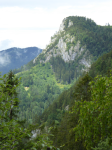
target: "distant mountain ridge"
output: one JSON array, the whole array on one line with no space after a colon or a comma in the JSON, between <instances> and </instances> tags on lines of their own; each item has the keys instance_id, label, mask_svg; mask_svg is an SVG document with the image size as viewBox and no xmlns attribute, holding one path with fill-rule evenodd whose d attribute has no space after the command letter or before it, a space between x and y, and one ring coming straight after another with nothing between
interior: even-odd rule
<instances>
[{"instance_id":1,"label":"distant mountain ridge","mask_svg":"<svg viewBox=\"0 0 112 150\"><path fill-rule=\"evenodd\" d=\"M35 47L33 47L21 48L14 47L9 49L1 51L0 52L0 73L1 71L3 75L4 74L10 71L11 70L19 68L24 65L28 63L28 62L32 60L38 55L42 52L42 49Z\"/></svg>"}]
</instances>

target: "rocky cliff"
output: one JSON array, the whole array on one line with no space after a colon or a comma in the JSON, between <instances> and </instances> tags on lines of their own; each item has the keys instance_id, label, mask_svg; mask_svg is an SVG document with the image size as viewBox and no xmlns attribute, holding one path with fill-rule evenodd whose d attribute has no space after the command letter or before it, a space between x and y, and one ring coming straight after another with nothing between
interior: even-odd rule
<instances>
[{"instance_id":1,"label":"rocky cliff","mask_svg":"<svg viewBox=\"0 0 112 150\"><path fill-rule=\"evenodd\" d=\"M40 63L44 63L48 62L52 57L62 56L61 57L65 62L76 61L74 60L79 60L78 63L82 65L83 65L83 70L87 70L91 65L92 61L92 56L86 47L86 45L82 45L80 44L80 40L76 40L76 36L69 34L69 32L66 32L65 28L65 24L67 20L68 19L64 19L61 24L59 30L51 39L50 43L46 47L41 54L44 55L44 59L40 58L40 55L36 57L33 61L34 65L39 58L40 62ZM72 20L69 19L67 29L68 27L68 29L74 25ZM74 27L75 29L75 26Z\"/></svg>"}]
</instances>

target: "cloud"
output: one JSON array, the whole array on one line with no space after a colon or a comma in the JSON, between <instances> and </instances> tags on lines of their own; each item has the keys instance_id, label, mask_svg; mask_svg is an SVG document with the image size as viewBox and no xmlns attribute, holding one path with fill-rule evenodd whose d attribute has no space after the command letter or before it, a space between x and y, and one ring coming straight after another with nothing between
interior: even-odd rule
<instances>
[{"instance_id":1,"label":"cloud","mask_svg":"<svg viewBox=\"0 0 112 150\"><path fill-rule=\"evenodd\" d=\"M27 8L42 7L50 9L54 8L53 9L57 7L67 5L65 6L71 5L71 6L75 5L73 6L82 5L88 5L86 4L91 3L94 1L86 0L77 0L79 1L75 0L68 0L70 1L66 0L53 0L55 1L51 0L0 0L0 7L13 7L15 6ZM94 0L95 3L102 2L104 1L105 3L105 0L98 0ZM109 0L106 0L107 1Z\"/></svg>"},{"instance_id":2,"label":"cloud","mask_svg":"<svg viewBox=\"0 0 112 150\"><path fill-rule=\"evenodd\" d=\"M3 54L3 52L1 53L0 51L0 65L5 66L10 63L10 60L9 55L5 53L5 50Z\"/></svg>"},{"instance_id":3,"label":"cloud","mask_svg":"<svg viewBox=\"0 0 112 150\"><path fill-rule=\"evenodd\" d=\"M39 48L43 48L42 49L46 47L46 46L49 42L51 37L56 31L56 29L19 29L17 30L6 30L0 31L0 36L1 34L0 38L1 38L0 40L7 38L10 39L11 43L10 43L9 47L18 47L22 48L35 46ZM3 50L7 47L2 47L4 46L0 47L4 49L0 49Z\"/></svg>"},{"instance_id":4,"label":"cloud","mask_svg":"<svg viewBox=\"0 0 112 150\"><path fill-rule=\"evenodd\" d=\"M44 1L34 0L35 5L36 6L32 8L30 7L17 7L20 6L18 3L23 1L24 5L26 3L26 0L22 0L18 0L15 7L0 7L0 41L2 41L0 45L0 50L2 50L11 47L20 47L22 48L32 46L36 46L43 49L49 43L51 36L53 36L56 31L58 31L60 25L63 19L69 16L83 16L89 18L90 18L100 25L104 25L108 22L111 26L112 25L112 21L111 17L112 11L111 7L112 5L112 1L108 1L98 0L96 3L96 0L95 0L91 2L89 0L81 1L81 0L77 2L70 0L69 3L65 0L66 1L62 0L59 2L59 0L55 1L57 7L53 8L51 7L53 2L52 0ZM3 6L5 6L5 3L9 1L12 2L16 2L13 0L4 0L3 2ZM27 1L30 4L31 2L32 1L28 0ZM43 1L44 2L46 3L42 5ZM38 2L38 5L36 5L36 2ZM5 39L10 39L8 43L8 40ZM0 4L2 4L1 2L0 0ZM7 6L9 6L8 3Z\"/></svg>"},{"instance_id":5,"label":"cloud","mask_svg":"<svg viewBox=\"0 0 112 150\"><path fill-rule=\"evenodd\" d=\"M112 2L105 2L100 3L89 3L85 5L75 5L61 6L54 9L50 9L42 7L37 7L30 9L31 8L14 7L10 7L0 8L0 14L4 14L2 15L0 15L0 21L1 19L0 28L7 28L11 29L20 28L55 28L59 27L59 25L65 17L78 15L79 16L85 16L90 18L98 22L98 24L106 25L105 24L105 19L106 21L108 16L108 23L109 21L111 25L112 23L111 16L112 12L111 5L112 7Z\"/></svg>"},{"instance_id":6,"label":"cloud","mask_svg":"<svg viewBox=\"0 0 112 150\"><path fill-rule=\"evenodd\" d=\"M15 58L17 58L21 56L21 53L18 51L16 51L16 53L17 57Z\"/></svg>"}]
</instances>

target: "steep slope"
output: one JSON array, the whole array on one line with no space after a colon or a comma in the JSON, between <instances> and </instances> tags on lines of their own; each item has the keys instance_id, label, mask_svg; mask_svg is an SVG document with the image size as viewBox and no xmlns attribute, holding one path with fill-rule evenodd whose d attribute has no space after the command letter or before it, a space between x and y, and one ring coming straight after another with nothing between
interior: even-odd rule
<instances>
[{"instance_id":1,"label":"steep slope","mask_svg":"<svg viewBox=\"0 0 112 150\"><path fill-rule=\"evenodd\" d=\"M112 49L109 53L105 54L101 57L99 57L97 61L91 65L89 72L89 73L91 77L95 77L96 75L100 75L104 76L109 75L109 74L112 70Z\"/></svg>"},{"instance_id":2,"label":"steep slope","mask_svg":"<svg viewBox=\"0 0 112 150\"><path fill-rule=\"evenodd\" d=\"M20 111L21 120L23 117L30 121L31 123L34 119L34 115L41 115L44 111L63 90L67 89L80 77L83 72L88 70L93 62L101 55L110 51L112 47L112 26L104 26L104 27L96 25L96 23L90 19L86 19L85 17L79 17L69 17L63 20L59 30L51 39L50 43L35 59L31 61L21 69L18 71L17 76L22 78L22 82L21 87L19 90L19 99L21 100L20 105L21 113ZM68 104L67 100L64 104ZM55 116L53 116L53 114L51 118ZM62 101L63 104L63 100Z\"/></svg>"},{"instance_id":3,"label":"steep slope","mask_svg":"<svg viewBox=\"0 0 112 150\"><path fill-rule=\"evenodd\" d=\"M19 68L24 65L26 64L33 59L42 52L42 49L40 49L36 47L32 47L24 48L24 49L13 47L15 48L11 48L6 50L0 51L0 73L1 71L3 75L4 74L8 72L10 71L8 70L11 70Z\"/></svg>"}]
</instances>

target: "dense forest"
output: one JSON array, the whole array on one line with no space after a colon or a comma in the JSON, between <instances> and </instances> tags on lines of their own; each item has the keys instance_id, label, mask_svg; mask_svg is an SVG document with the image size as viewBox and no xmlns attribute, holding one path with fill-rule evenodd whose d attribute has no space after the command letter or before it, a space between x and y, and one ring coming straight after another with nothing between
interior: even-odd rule
<instances>
[{"instance_id":1,"label":"dense forest","mask_svg":"<svg viewBox=\"0 0 112 150\"><path fill-rule=\"evenodd\" d=\"M36 122L40 123L41 125L44 121L45 122L47 126L53 125L52 133L55 135L53 141L54 145L56 146L65 145L61 148L62 150L73 149L81 150L92 149L89 147L93 147L97 150L101 150L105 149L103 150L111 150L110 146L111 144L111 136L110 129L111 131L111 127L110 125L108 130L108 124L109 122L107 112L103 111L105 110L105 105L110 105L110 107L108 111L110 122L112 118L110 114L111 108L111 87L112 83L111 78L111 67L112 69L111 62L111 57L112 51L109 53L105 54L101 57L94 63L92 65L88 73L84 73L71 88L63 92L60 95L53 103L50 107L45 110L43 114L39 117L37 117ZM84 126L81 129L81 124L79 127L79 118L81 115L81 121L85 119L83 123ZM84 130L84 128L87 128L90 135L86 137L87 131L85 131L85 133L84 137L82 137ZM90 112L90 116L88 117L89 112L85 112L87 107L89 108ZM94 120L96 115L99 117L103 116L101 121L100 118L96 118L99 120ZM92 128L90 128L90 132L89 131L89 126L93 125L97 126ZM75 127L77 130L77 136L75 136ZM99 130L102 126L102 130L106 128L106 133L105 130L101 131ZM98 101L94 100L99 96ZM94 140L94 136L97 140L93 142L92 141ZM91 145L88 145L87 142L91 142ZM82 116L79 112L83 111ZM105 102L101 102L104 98ZM78 139L75 142L75 138L79 138ZM102 68L103 64L106 67ZM98 134L94 135L94 132ZM102 138L102 134L105 134ZM88 141L85 141L85 137L86 139ZM88 124L87 125L87 121L88 119ZM104 126L101 125L104 123ZM108 93L110 90L110 94ZM92 129L93 131L92 133L91 131ZM79 137L79 133L80 133L80 137ZM91 137L90 139L87 137ZM85 114L85 118L84 117Z\"/></svg>"},{"instance_id":2,"label":"dense forest","mask_svg":"<svg viewBox=\"0 0 112 150\"><path fill-rule=\"evenodd\" d=\"M81 77L82 72L83 71L81 71L84 66L83 64L79 66L78 61L79 60L75 61L77 60L74 61L66 62L60 57L58 55L55 59L53 56L50 60L50 64L52 64L52 68L55 74L56 80L60 82L61 83L65 84L69 84L73 83L74 78L75 79L77 80L80 75Z\"/></svg>"},{"instance_id":3,"label":"dense forest","mask_svg":"<svg viewBox=\"0 0 112 150\"><path fill-rule=\"evenodd\" d=\"M50 133L50 128L48 128L44 129L44 125L42 126L38 126L38 124L32 125L31 123L26 129L25 124L25 120L20 121L19 118L18 114L19 110L19 100L17 97L17 87L18 87L20 83L20 79L19 79L14 75L12 71L7 74L9 75L5 75L2 77L0 77L0 150L5 150L3 149L12 150L38 150L45 150L50 148L56 150L56 148L52 145L52 141L48 138L48 136L52 136ZM32 134L38 129L39 132L36 137Z\"/></svg>"}]
</instances>

